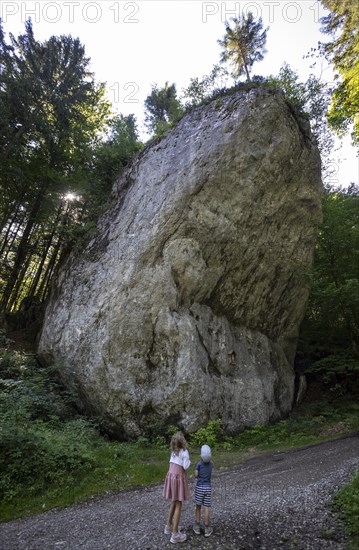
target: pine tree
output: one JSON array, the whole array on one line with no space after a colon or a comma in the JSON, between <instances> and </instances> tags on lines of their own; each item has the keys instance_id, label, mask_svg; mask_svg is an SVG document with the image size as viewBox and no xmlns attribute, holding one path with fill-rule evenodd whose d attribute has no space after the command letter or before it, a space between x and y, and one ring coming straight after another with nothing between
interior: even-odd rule
<instances>
[{"instance_id":1,"label":"pine tree","mask_svg":"<svg viewBox=\"0 0 359 550\"><path fill-rule=\"evenodd\" d=\"M227 21L225 24L226 34L218 43L224 50L221 55L221 63L225 63L228 61L234 66L233 77L237 78L245 74L248 82L250 82L250 70L254 63L263 59L266 52L265 48L268 28L263 31L262 17L256 22L252 13L250 11L248 15L240 18L232 18L231 20L234 24L233 29Z\"/></svg>"},{"instance_id":2,"label":"pine tree","mask_svg":"<svg viewBox=\"0 0 359 550\"><path fill-rule=\"evenodd\" d=\"M10 34L10 42L6 43L4 31L0 27L0 104L2 115L0 119L0 160L2 167L0 178L1 196L0 208L1 220L1 247L7 259L0 272L2 311L10 311L20 296L26 296L27 291L20 289L25 285L32 294L39 266L46 272L47 266L37 248L49 244L48 237L41 233L50 231L66 193L80 191L86 184L86 167L91 157L93 147L99 138L99 133L106 127L110 104L104 98L104 85L96 83L89 69L89 61L79 40L69 36L51 37L44 42L36 41L30 20L25 24L25 32L16 38ZM49 250L58 242L58 236L54 235Z\"/></svg>"}]
</instances>

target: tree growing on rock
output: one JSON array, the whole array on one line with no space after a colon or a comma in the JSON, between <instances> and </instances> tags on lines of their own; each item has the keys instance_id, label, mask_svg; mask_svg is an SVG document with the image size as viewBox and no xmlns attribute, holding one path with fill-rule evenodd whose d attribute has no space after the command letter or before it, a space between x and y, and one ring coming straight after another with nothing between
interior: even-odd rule
<instances>
[{"instance_id":1,"label":"tree growing on rock","mask_svg":"<svg viewBox=\"0 0 359 550\"><path fill-rule=\"evenodd\" d=\"M157 84L153 85L151 92L147 97L145 101L145 122L149 131L159 135L163 133L169 126L180 118L183 112L181 104L177 97L176 85L166 82L164 88L159 88Z\"/></svg>"},{"instance_id":2,"label":"tree growing on rock","mask_svg":"<svg viewBox=\"0 0 359 550\"><path fill-rule=\"evenodd\" d=\"M210 100L210 98L221 91L226 89L227 80L230 75L225 67L218 65L214 65L211 71L208 75L204 75L201 80L197 77L191 78L188 87L182 90L182 100L187 108L189 109L199 105L204 102Z\"/></svg>"},{"instance_id":3,"label":"tree growing on rock","mask_svg":"<svg viewBox=\"0 0 359 550\"><path fill-rule=\"evenodd\" d=\"M234 25L233 28L227 21L225 24L226 33L222 39L218 40L219 45L224 49L221 55L221 63L225 63L229 61L233 67L233 77L238 78L245 73L248 82L251 82L250 71L255 62L263 60L266 51L265 47L267 38L268 27L263 31L263 24L261 16L257 22L251 12L238 18L230 18Z\"/></svg>"}]
</instances>

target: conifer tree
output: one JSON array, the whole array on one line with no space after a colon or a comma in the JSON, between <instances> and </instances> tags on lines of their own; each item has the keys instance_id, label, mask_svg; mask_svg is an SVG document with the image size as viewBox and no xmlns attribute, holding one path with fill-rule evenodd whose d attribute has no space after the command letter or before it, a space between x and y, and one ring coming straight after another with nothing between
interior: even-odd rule
<instances>
[{"instance_id":1,"label":"conifer tree","mask_svg":"<svg viewBox=\"0 0 359 550\"><path fill-rule=\"evenodd\" d=\"M55 221L63 204L61 216L68 221L68 202L63 198L70 192L77 192L84 188L86 167L91 157L92 148L99 138L99 133L106 127L110 104L104 98L104 85L96 83L89 69L89 61L79 40L69 36L51 37L44 42L36 41L30 19L25 24L25 32L16 38L10 34L10 42L6 41L4 31L0 25L0 109L0 161L2 168L0 178L1 198L0 202L1 236L0 246L6 259L0 271L1 311L10 311L27 293L21 289L25 280L30 277L27 287L34 293L33 273L38 280L38 268L47 269L38 247L55 249L60 237L54 232L50 246L49 239L54 227L63 227L62 223Z\"/></svg>"},{"instance_id":2,"label":"conifer tree","mask_svg":"<svg viewBox=\"0 0 359 550\"><path fill-rule=\"evenodd\" d=\"M263 60L264 56L266 52L265 48L268 28L263 31L262 17L256 23L252 12L239 18L230 18L234 25L232 28L228 22L225 23L226 33L222 39L217 41L224 50L221 55L221 62L224 63L228 61L233 65L233 77L237 78L245 74L248 82L250 82L250 70L255 62Z\"/></svg>"}]
</instances>

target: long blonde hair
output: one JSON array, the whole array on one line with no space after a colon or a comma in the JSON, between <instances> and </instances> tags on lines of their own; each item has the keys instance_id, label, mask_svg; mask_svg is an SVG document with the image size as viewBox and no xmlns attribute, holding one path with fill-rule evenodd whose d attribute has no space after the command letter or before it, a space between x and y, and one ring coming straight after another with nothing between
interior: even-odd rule
<instances>
[{"instance_id":1,"label":"long blonde hair","mask_svg":"<svg viewBox=\"0 0 359 550\"><path fill-rule=\"evenodd\" d=\"M187 449L187 443L185 438L182 432L178 431L180 432L175 433L172 437L170 446L172 453L178 455L181 449Z\"/></svg>"}]
</instances>

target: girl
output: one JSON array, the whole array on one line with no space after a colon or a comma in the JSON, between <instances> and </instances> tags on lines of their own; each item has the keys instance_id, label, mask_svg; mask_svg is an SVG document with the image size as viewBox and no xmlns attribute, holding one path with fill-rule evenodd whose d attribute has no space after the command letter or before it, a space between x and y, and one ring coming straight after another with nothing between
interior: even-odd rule
<instances>
[{"instance_id":1,"label":"girl","mask_svg":"<svg viewBox=\"0 0 359 550\"><path fill-rule=\"evenodd\" d=\"M172 528L171 543L178 543L186 541L187 535L183 533L179 532L179 524L182 506L182 501L188 500L189 496L188 483L186 471L190 465L190 460L187 448L187 443L182 432L178 432L172 437L170 446L171 452L169 470L166 477L163 492L163 496L172 501L169 510L167 524L165 527L165 534L170 534Z\"/></svg>"}]
</instances>

